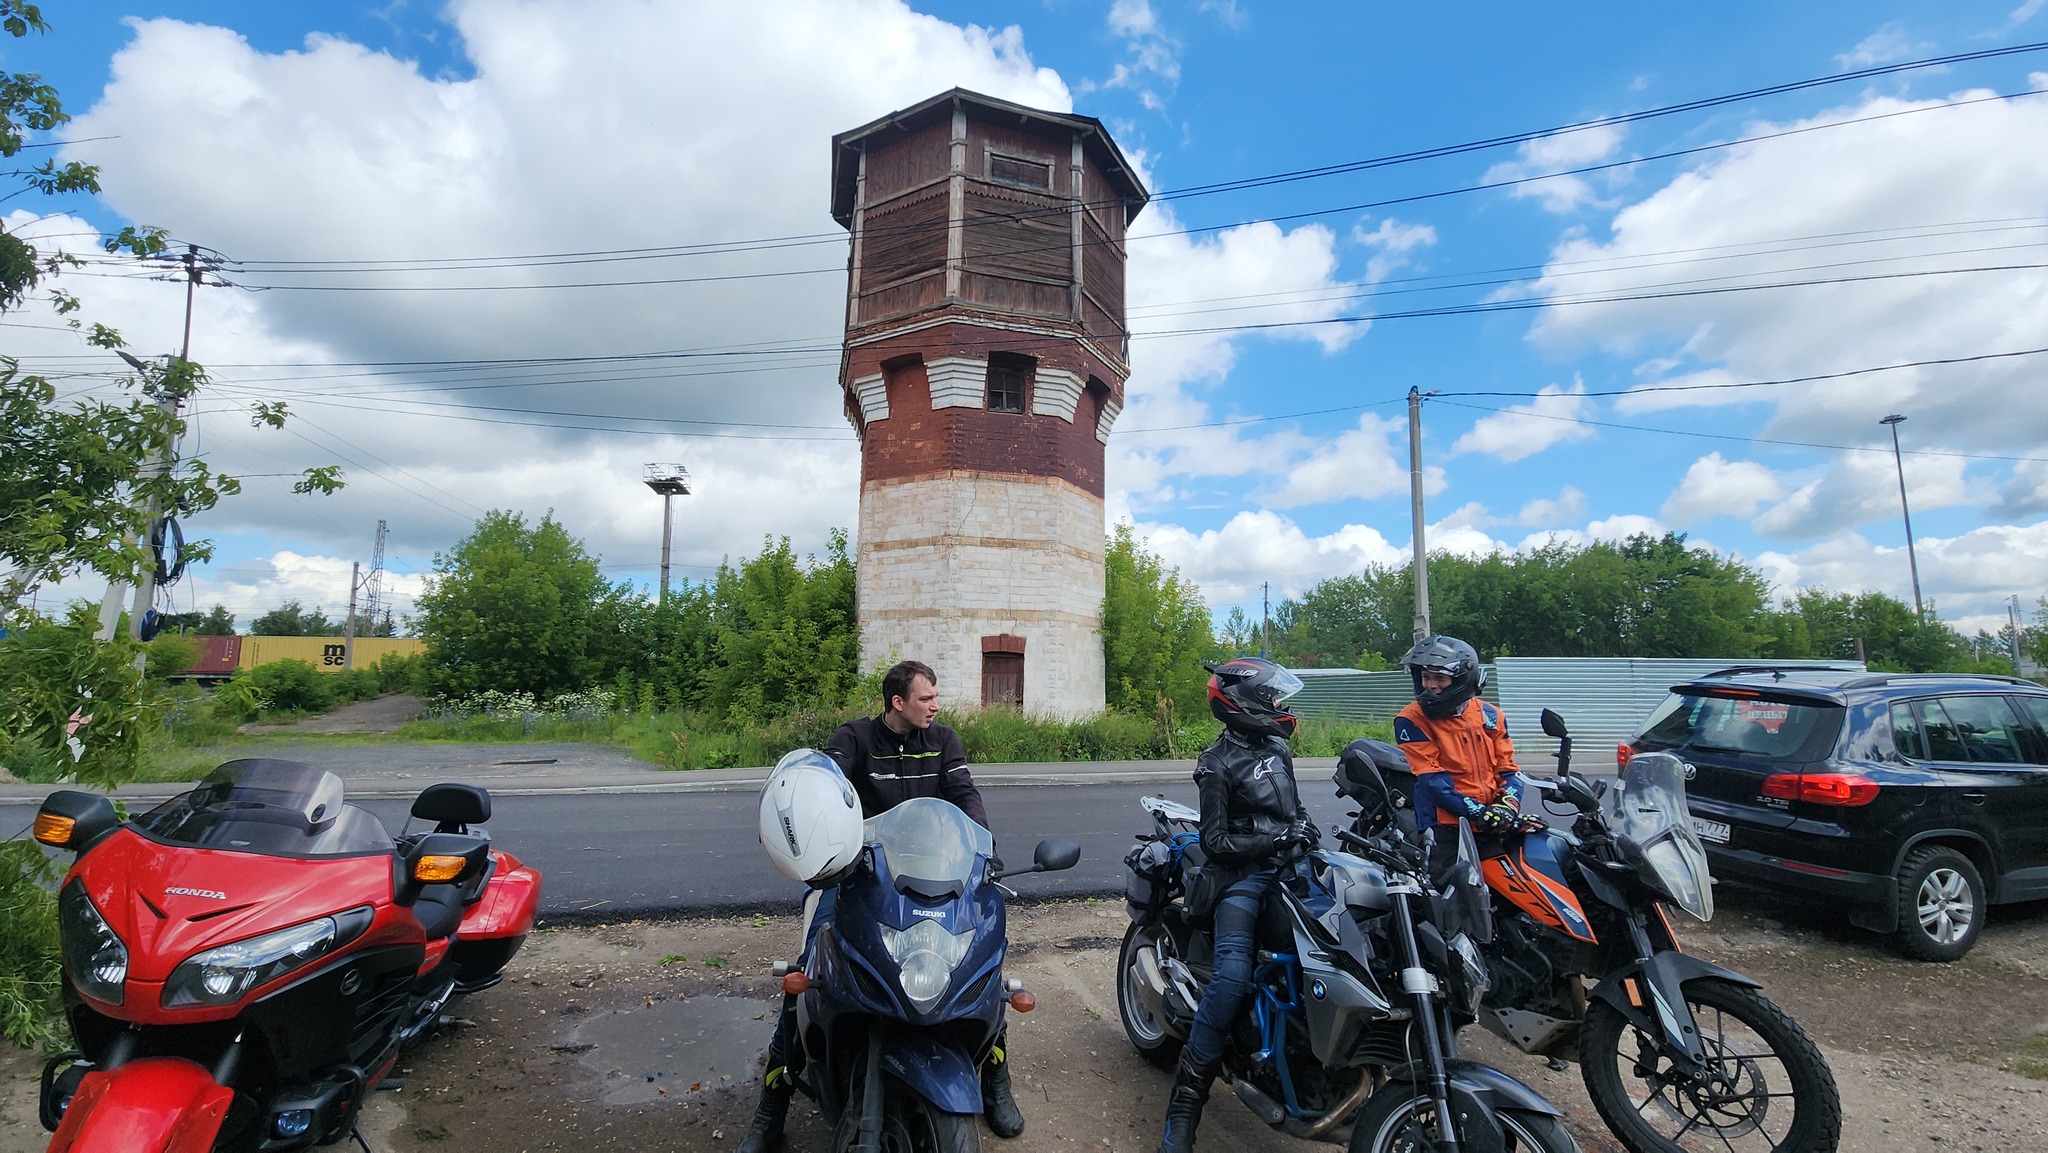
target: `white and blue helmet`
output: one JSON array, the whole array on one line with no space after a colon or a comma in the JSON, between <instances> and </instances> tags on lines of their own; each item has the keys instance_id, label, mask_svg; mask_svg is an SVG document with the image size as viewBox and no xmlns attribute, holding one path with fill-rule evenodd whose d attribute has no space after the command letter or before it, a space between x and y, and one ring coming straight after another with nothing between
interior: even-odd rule
<instances>
[{"instance_id":1,"label":"white and blue helmet","mask_svg":"<svg viewBox=\"0 0 2048 1153\"><path fill-rule=\"evenodd\" d=\"M759 810L759 841L776 869L791 879L808 884L829 882L859 859L864 844L862 807L854 789L829 755L804 747L783 756L765 783Z\"/></svg>"}]
</instances>

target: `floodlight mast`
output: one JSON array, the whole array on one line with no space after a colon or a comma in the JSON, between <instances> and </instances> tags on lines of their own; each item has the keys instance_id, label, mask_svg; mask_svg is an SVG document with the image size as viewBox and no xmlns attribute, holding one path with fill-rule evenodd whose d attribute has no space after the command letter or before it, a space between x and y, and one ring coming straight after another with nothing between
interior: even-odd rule
<instances>
[{"instance_id":1,"label":"floodlight mast","mask_svg":"<svg viewBox=\"0 0 2048 1153\"><path fill-rule=\"evenodd\" d=\"M643 481L653 491L663 496L664 509L658 603L665 605L669 588L673 515L672 510L673 498L678 495L690 495L690 473L681 463L647 463L643 469Z\"/></svg>"}]
</instances>

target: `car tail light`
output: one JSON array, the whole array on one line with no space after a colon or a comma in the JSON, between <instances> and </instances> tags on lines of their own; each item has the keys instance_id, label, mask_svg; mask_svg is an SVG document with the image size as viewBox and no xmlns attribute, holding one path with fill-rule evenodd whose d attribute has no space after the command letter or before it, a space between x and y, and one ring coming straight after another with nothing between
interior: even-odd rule
<instances>
[{"instance_id":1,"label":"car tail light","mask_svg":"<svg viewBox=\"0 0 2048 1153\"><path fill-rule=\"evenodd\" d=\"M1821 774L1775 774L1764 779L1760 787L1761 796L1770 798L1844 807L1853 807L1869 804L1879 796L1880 785L1876 782L1858 774L1825 773Z\"/></svg>"},{"instance_id":2,"label":"car tail light","mask_svg":"<svg viewBox=\"0 0 2048 1153\"><path fill-rule=\"evenodd\" d=\"M1616 753L1617 769L1625 769L1636 750L1628 741L1618 743Z\"/></svg>"}]
</instances>

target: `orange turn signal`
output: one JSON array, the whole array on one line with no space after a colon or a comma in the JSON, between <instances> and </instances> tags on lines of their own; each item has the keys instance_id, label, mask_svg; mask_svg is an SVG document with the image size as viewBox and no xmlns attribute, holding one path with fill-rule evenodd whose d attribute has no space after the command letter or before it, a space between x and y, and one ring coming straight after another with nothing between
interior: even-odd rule
<instances>
[{"instance_id":1,"label":"orange turn signal","mask_svg":"<svg viewBox=\"0 0 2048 1153\"><path fill-rule=\"evenodd\" d=\"M420 883L439 883L452 882L460 876L466 864L466 858L456 855L424 855L414 863L413 878Z\"/></svg>"},{"instance_id":2,"label":"orange turn signal","mask_svg":"<svg viewBox=\"0 0 2048 1153\"><path fill-rule=\"evenodd\" d=\"M36 841L57 848L64 848L70 844L76 825L75 818L47 812L39 812L35 818L32 835Z\"/></svg>"},{"instance_id":3,"label":"orange turn signal","mask_svg":"<svg viewBox=\"0 0 2048 1153\"><path fill-rule=\"evenodd\" d=\"M1030 1013L1036 1006L1036 998L1029 990L1020 990L1010 995L1009 1002L1012 1009L1019 1013Z\"/></svg>"},{"instance_id":4,"label":"orange turn signal","mask_svg":"<svg viewBox=\"0 0 2048 1153\"><path fill-rule=\"evenodd\" d=\"M784 993L792 996L799 995L807 991L810 986L810 979L806 973L799 970L785 974L781 980L781 986Z\"/></svg>"}]
</instances>

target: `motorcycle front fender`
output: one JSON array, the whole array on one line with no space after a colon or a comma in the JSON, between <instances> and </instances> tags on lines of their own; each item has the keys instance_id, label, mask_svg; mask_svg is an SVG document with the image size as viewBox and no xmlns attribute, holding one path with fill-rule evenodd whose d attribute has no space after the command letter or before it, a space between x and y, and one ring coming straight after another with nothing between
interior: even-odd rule
<instances>
[{"instance_id":1,"label":"motorcycle front fender","mask_svg":"<svg viewBox=\"0 0 2048 1153\"><path fill-rule=\"evenodd\" d=\"M1704 1057L1696 1023L1686 1004L1681 987L1687 982L1708 977L1747 987L1760 988L1760 981L1688 954L1665 950L1644 961L1633 962L1608 974L1589 992L1592 997L1611 1006L1646 1035L1664 1038L1664 1048L1675 1058L1682 1053L1684 1060L1678 1062L1686 1072L1697 1072Z\"/></svg>"},{"instance_id":2,"label":"motorcycle front fender","mask_svg":"<svg viewBox=\"0 0 2048 1153\"><path fill-rule=\"evenodd\" d=\"M1458 1131L1462 1148L1469 1153L1504 1153L1507 1135L1494 1117L1503 1110L1530 1113L1562 1118L1562 1111L1527 1086L1507 1074L1489 1066L1466 1060L1453 1060L1445 1063L1451 1107L1459 1117ZM1408 1065L1389 1071L1390 1080L1402 1080L1418 1087L1427 1086L1428 1071L1419 1065Z\"/></svg>"},{"instance_id":3,"label":"motorcycle front fender","mask_svg":"<svg viewBox=\"0 0 2048 1153\"><path fill-rule=\"evenodd\" d=\"M131 1061L111 1070L89 1072L82 1080L49 1145L49 1153L97 1153L102 1150L148 1150L152 1153L206 1153L211 1149L233 1097L233 1091L218 1084L204 1068L186 1059L165 1057Z\"/></svg>"},{"instance_id":4,"label":"motorcycle front fender","mask_svg":"<svg viewBox=\"0 0 2048 1153\"><path fill-rule=\"evenodd\" d=\"M926 1033L908 1032L883 1036L880 1047L880 1064L887 1074L931 1104L938 1111L952 1114L979 1115L983 1110L979 1069L969 1054Z\"/></svg>"}]
</instances>

